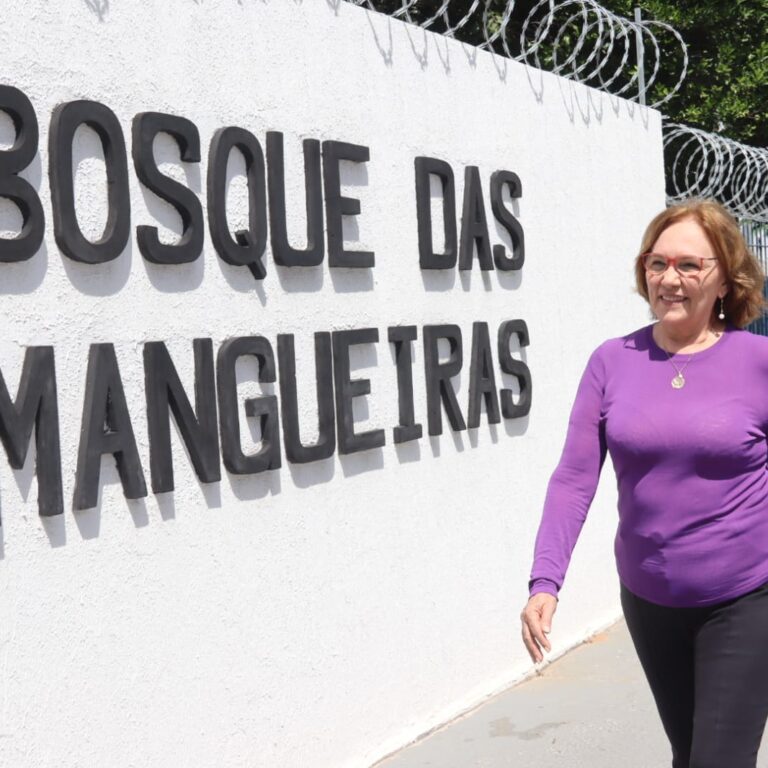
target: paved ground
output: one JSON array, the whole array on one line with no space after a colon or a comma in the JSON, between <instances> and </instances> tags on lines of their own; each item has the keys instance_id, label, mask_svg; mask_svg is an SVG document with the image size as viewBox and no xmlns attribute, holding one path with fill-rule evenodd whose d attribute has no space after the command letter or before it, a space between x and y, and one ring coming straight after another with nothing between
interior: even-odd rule
<instances>
[{"instance_id":1,"label":"paved ground","mask_svg":"<svg viewBox=\"0 0 768 768\"><path fill-rule=\"evenodd\" d=\"M586 768L669 768L671 757L651 696L636 658L624 623L620 622L550 665L541 674L497 696L481 707L379 764L377 768ZM768 746L763 747L758 764L758 768L768 768Z\"/></svg>"}]
</instances>

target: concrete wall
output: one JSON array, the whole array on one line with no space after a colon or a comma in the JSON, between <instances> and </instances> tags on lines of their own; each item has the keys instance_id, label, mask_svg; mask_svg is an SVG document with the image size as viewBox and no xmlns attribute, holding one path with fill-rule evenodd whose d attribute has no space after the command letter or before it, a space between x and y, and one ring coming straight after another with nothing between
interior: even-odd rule
<instances>
[{"instance_id":1,"label":"concrete wall","mask_svg":"<svg viewBox=\"0 0 768 768\"><path fill-rule=\"evenodd\" d=\"M0 265L0 369L14 396L26 346L55 346L65 505L63 516L39 518L33 452L19 471L0 458L0 669L0 763L15 766L364 766L517 680L531 668L517 630L538 518L548 477L559 456L572 395L588 354L598 342L648 322L643 304L632 292L632 262L644 224L664 203L660 115L340 2L270 0L34 3L5 0L0 42L2 81L27 93L40 121L40 150L22 175L39 191L46 217L45 245L26 263ZM301 139L336 139L370 147L370 163L342 167L344 191L361 201L362 214L345 222L346 245L376 252L374 269L277 268L267 248L267 277L262 282L217 258L207 231L203 257L180 268L151 264L140 255L134 234L118 259L93 267L62 256L54 240L47 151L50 115L57 104L79 98L101 101L116 112L128 140L133 115L150 109L186 116L198 126L204 151L201 164L180 163L177 146L164 134L154 144L160 167L206 199L207 147L216 128L241 125L263 142L267 130L284 132L291 236L298 246L305 236ZM103 458L98 507L75 512L72 501L89 344L114 343L144 472L150 482L142 349L145 341L165 340L188 393L193 386L192 338L210 337L215 347L234 336L295 334L303 435L309 441L315 430L313 331L378 327L381 342L353 349L353 376L370 378L372 394L355 400L356 430L386 428L384 448L238 478L222 469L221 483L200 484L174 429L175 492L126 501L112 457ZM473 321L488 322L491 332L512 317L527 321L531 345L523 352L534 381L530 416L463 432L427 437L421 327L456 322L463 330L467 366ZM510 241L491 216L487 182L496 169L515 171L524 189L514 207L526 234L526 263L521 273L419 269L413 162L420 155L443 158L454 168L460 207L464 165L480 167L494 244ZM563 592L552 641L561 651L619 614L611 541L615 524L614 482L608 466ZM417 324L421 335L413 350L416 418L426 427L423 439L395 447L391 429L398 421L396 369L385 329L398 324ZM74 144L79 225L93 239L106 222L104 157L95 132L81 127ZM179 215L140 184L129 161L132 225L157 224L169 243L182 231ZM247 222L243 159L233 156L228 212L233 230ZM257 368L243 361L238 370L242 398L277 389L253 383ZM0 231L17 232L22 217L5 199L0 202ZM466 417L467 369L453 380ZM14 141L11 121L3 116L0 133L6 148ZM254 450L258 436L242 417L246 450ZM495 364L498 386L515 387Z\"/></svg>"}]
</instances>

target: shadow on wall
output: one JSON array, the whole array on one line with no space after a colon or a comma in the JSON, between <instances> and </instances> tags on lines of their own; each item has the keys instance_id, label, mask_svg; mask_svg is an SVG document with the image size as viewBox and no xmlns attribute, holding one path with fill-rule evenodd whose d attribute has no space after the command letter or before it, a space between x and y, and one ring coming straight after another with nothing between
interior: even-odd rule
<instances>
[{"instance_id":1,"label":"shadow on wall","mask_svg":"<svg viewBox=\"0 0 768 768\"><path fill-rule=\"evenodd\" d=\"M197 5L202 5L204 0L191 0ZM235 0L238 6L243 6L243 0ZM293 0L296 5L301 4L302 0ZM269 0L260 0L261 4L266 4Z\"/></svg>"},{"instance_id":2,"label":"shadow on wall","mask_svg":"<svg viewBox=\"0 0 768 768\"><path fill-rule=\"evenodd\" d=\"M606 92L580 86L580 81L558 77L547 71L534 66L524 59L507 57L496 49L483 51L490 54L492 64L500 81L507 84L510 66L523 66L530 89L537 103L545 103L545 80L557 82L560 97L572 123L579 117L586 126L593 121L601 123L603 119L604 103L608 102L613 112L618 115L622 105L628 117L633 120L636 110L644 126L648 128L648 108L612 92ZM389 69L393 65L398 51L398 43L405 41L396 30L401 29L408 43L402 50L408 49L423 71L427 69L435 58L430 59L432 49L447 77L452 73L451 52L451 42L460 44L469 67L474 70L478 68L478 54L482 49L470 43L455 39L451 41L440 33L400 19L395 19L389 14L371 10L365 3L358 8L365 10L373 41L381 56L383 62ZM336 16L345 0L326 0L327 4Z\"/></svg>"},{"instance_id":3,"label":"shadow on wall","mask_svg":"<svg viewBox=\"0 0 768 768\"><path fill-rule=\"evenodd\" d=\"M90 10L97 15L100 21L103 21L110 8L110 0L85 0L85 3L89 10Z\"/></svg>"}]
</instances>

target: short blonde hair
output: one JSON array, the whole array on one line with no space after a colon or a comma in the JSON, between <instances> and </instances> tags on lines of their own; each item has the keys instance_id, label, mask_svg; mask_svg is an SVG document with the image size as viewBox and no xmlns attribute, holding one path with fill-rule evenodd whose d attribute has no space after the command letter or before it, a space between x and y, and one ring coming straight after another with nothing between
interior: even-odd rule
<instances>
[{"instance_id":1,"label":"short blonde hair","mask_svg":"<svg viewBox=\"0 0 768 768\"><path fill-rule=\"evenodd\" d=\"M691 199L669 207L657 215L647 227L642 239L640 254L649 252L663 231L670 226L685 219L693 219L701 226L723 270L728 286L728 292L724 299L724 309L727 320L741 329L762 315L767 305L763 292L765 275L759 262L749 248L735 219L724 207L715 201L704 199ZM636 289L648 301L649 297L645 271L642 261L638 259L635 266ZM713 317L719 313L717 302L713 307Z\"/></svg>"}]
</instances>

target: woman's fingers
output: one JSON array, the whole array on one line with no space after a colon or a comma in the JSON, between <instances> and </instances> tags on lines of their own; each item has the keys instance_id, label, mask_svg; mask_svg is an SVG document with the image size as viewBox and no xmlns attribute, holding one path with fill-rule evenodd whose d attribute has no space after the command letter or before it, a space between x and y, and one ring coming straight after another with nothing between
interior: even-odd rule
<instances>
[{"instance_id":1,"label":"woman's fingers","mask_svg":"<svg viewBox=\"0 0 768 768\"><path fill-rule=\"evenodd\" d=\"M541 616L541 609L537 605L532 611L527 613L528 622L528 626L530 633L540 648L542 648L547 651L551 651L551 646L542 625Z\"/></svg>"},{"instance_id":2,"label":"woman's fingers","mask_svg":"<svg viewBox=\"0 0 768 768\"><path fill-rule=\"evenodd\" d=\"M538 646L532 637L527 625L523 620L522 634L523 640L527 650L532 660L537 663L542 660L543 656Z\"/></svg>"},{"instance_id":3,"label":"woman's fingers","mask_svg":"<svg viewBox=\"0 0 768 768\"><path fill-rule=\"evenodd\" d=\"M544 599L541 610L541 622L542 628L545 633L549 633L551 630L552 619L556 608L557 603L556 598L550 595L546 595L548 599Z\"/></svg>"},{"instance_id":4,"label":"woman's fingers","mask_svg":"<svg viewBox=\"0 0 768 768\"><path fill-rule=\"evenodd\" d=\"M557 601L555 597L546 593L538 593L531 597L521 615L523 641L533 661L537 663L543 659L542 649L548 651L552 650L547 635L551 630L552 618L556 609Z\"/></svg>"}]
</instances>

